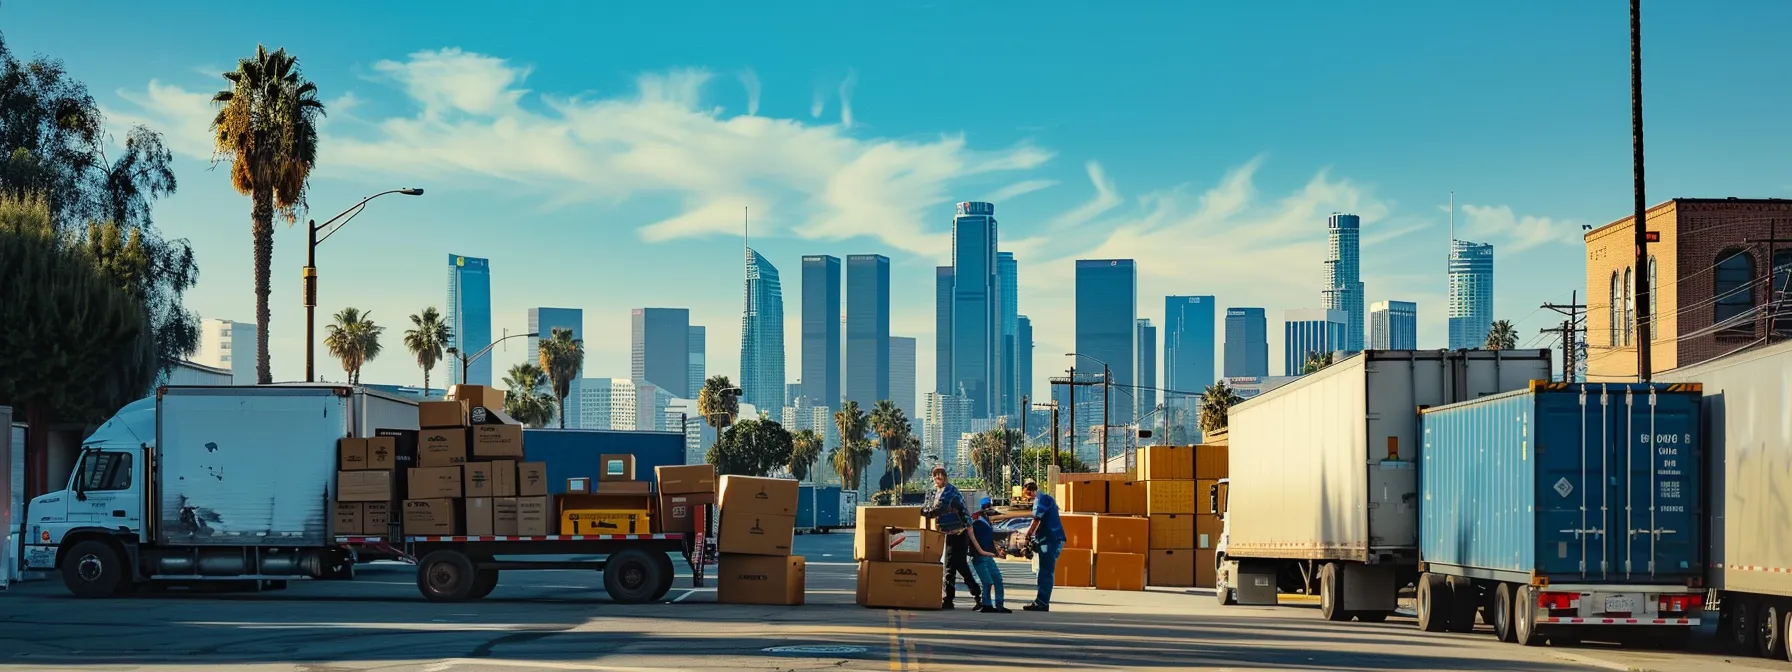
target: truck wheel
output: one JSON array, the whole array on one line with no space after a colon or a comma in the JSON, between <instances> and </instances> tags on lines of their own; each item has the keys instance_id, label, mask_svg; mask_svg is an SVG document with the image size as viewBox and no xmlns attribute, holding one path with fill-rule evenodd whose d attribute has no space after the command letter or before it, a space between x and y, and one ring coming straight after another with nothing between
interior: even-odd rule
<instances>
[{"instance_id":1,"label":"truck wheel","mask_svg":"<svg viewBox=\"0 0 1792 672\"><path fill-rule=\"evenodd\" d=\"M1336 622L1349 620L1353 614L1343 609L1341 602L1341 580L1337 563L1328 563L1323 566L1320 573L1321 593L1321 613L1326 620Z\"/></svg>"},{"instance_id":2,"label":"truck wheel","mask_svg":"<svg viewBox=\"0 0 1792 672\"><path fill-rule=\"evenodd\" d=\"M1531 586L1526 585L1518 588L1514 598L1514 641L1523 646L1539 646L1543 644L1545 639L1538 631L1535 622L1535 609L1530 605L1535 605L1536 595L1535 589Z\"/></svg>"},{"instance_id":3,"label":"truck wheel","mask_svg":"<svg viewBox=\"0 0 1792 672\"><path fill-rule=\"evenodd\" d=\"M676 569L670 557L662 553L652 555L660 567L662 579L651 600L656 602L663 599L673 586Z\"/></svg>"},{"instance_id":4,"label":"truck wheel","mask_svg":"<svg viewBox=\"0 0 1792 672\"><path fill-rule=\"evenodd\" d=\"M1421 630L1427 632L1444 632L1447 628L1446 609L1441 609L1440 598L1447 600L1448 593L1442 577L1431 573L1423 573L1417 582L1415 601L1416 616Z\"/></svg>"},{"instance_id":5,"label":"truck wheel","mask_svg":"<svg viewBox=\"0 0 1792 672\"><path fill-rule=\"evenodd\" d=\"M470 558L458 551L452 550L438 550L427 555L418 564L417 583L420 591L429 602L460 602L469 599L474 592L477 580L475 568Z\"/></svg>"},{"instance_id":6,"label":"truck wheel","mask_svg":"<svg viewBox=\"0 0 1792 672\"><path fill-rule=\"evenodd\" d=\"M1759 655L1771 659L1783 658L1788 650L1785 644L1785 633L1782 629L1785 625L1784 618L1788 612L1779 600L1767 600L1759 608L1757 620L1758 624L1759 641L1757 648Z\"/></svg>"},{"instance_id":7,"label":"truck wheel","mask_svg":"<svg viewBox=\"0 0 1792 672\"><path fill-rule=\"evenodd\" d=\"M468 599L476 600L489 596L499 582L499 570L475 570L474 579L474 588Z\"/></svg>"},{"instance_id":8,"label":"truck wheel","mask_svg":"<svg viewBox=\"0 0 1792 672\"><path fill-rule=\"evenodd\" d=\"M1449 632L1471 633L1475 630L1477 613L1482 600L1479 589L1470 578L1451 576L1445 580L1450 593L1448 624Z\"/></svg>"},{"instance_id":9,"label":"truck wheel","mask_svg":"<svg viewBox=\"0 0 1792 672\"><path fill-rule=\"evenodd\" d=\"M661 565L655 562L648 552L637 549L627 549L609 557L604 572L604 582L606 590L612 599L621 604L638 604L652 601L662 582L669 582L671 577L661 572Z\"/></svg>"},{"instance_id":10,"label":"truck wheel","mask_svg":"<svg viewBox=\"0 0 1792 672\"><path fill-rule=\"evenodd\" d=\"M1792 633L1792 610L1788 610L1787 614L1782 621L1781 633ZM1788 661L1792 661L1792 647L1786 647L1786 653L1785 657Z\"/></svg>"},{"instance_id":11,"label":"truck wheel","mask_svg":"<svg viewBox=\"0 0 1792 672\"><path fill-rule=\"evenodd\" d=\"M1503 642L1513 642L1516 638L1513 621L1513 597L1512 584L1501 582L1496 587L1494 591L1494 599L1490 615L1491 624L1497 639Z\"/></svg>"},{"instance_id":12,"label":"truck wheel","mask_svg":"<svg viewBox=\"0 0 1792 672\"><path fill-rule=\"evenodd\" d=\"M1216 567L1215 597L1221 606L1232 606L1237 604L1236 594L1227 583L1228 577L1237 575L1231 567L1232 563L1224 558L1220 558Z\"/></svg>"},{"instance_id":13,"label":"truck wheel","mask_svg":"<svg viewBox=\"0 0 1792 672\"><path fill-rule=\"evenodd\" d=\"M128 571L118 553L113 546L102 541L91 540L78 543L64 556L61 569L66 588L75 596L85 598L110 597L124 590L128 582L127 578Z\"/></svg>"},{"instance_id":14,"label":"truck wheel","mask_svg":"<svg viewBox=\"0 0 1792 672\"><path fill-rule=\"evenodd\" d=\"M1734 653L1745 656L1756 656L1761 655L1758 648L1759 610L1755 600L1738 595L1725 600L1725 610L1730 612L1730 644Z\"/></svg>"}]
</instances>

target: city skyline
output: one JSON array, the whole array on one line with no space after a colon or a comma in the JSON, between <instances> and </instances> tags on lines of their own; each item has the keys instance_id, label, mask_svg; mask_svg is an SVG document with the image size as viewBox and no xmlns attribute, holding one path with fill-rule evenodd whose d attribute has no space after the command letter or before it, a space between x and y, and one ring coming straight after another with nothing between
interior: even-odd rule
<instances>
[{"instance_id":1,"label":"city skyline","mask_svg":"<svg viewBox=\"0 0 1792 672\"><path fill-rule=\"evenodd\" d=\"M801 393L814 404L832 407L838 405L842 395L843 302L841 258L829 255L804 255L801 261L801 326L800 381L803 388Z\"/></svg>"}]
</instances>

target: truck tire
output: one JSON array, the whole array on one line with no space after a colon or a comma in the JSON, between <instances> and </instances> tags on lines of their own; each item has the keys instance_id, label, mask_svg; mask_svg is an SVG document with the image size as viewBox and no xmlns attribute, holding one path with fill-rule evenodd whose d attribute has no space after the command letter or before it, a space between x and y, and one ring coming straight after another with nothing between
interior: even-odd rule
<instances>
[{"instance_id":1,"label":"truck tire","mask_svg":"<svg viewBox=\"0 0 1792 672\"><path fill-rule=\"evenodd\" d=\"M660 590L663 583L669 584L672 578L669 574L661 571L661 564L654 561L650 554L640 549L628 549L609 556L604 571L604 582L606 590L614 601L623 604L639 604L653 601L655 593Z\"/></svg>"},{"instance_id":2,"label":"truck tire","mask_svg":"<svg viewBox=\"0 0 1792 672\"><path fill-rule=\"evenodd\" d=\"M653 556L660 566L661 574L663 578L651 601L659 601L663 599L673 586L676 569L672 560L666 554L660 553Z\"/></svg>"},{"instance_id":3,"label":"truck tire","mask_svg":"<svg viewBox=\"0 0 1792 672\"><path fill-rule=\"evenodd\" d=\"M1228 577L1236 575L1236 571L1230 571L1226 568L1232 564L1222 557L1220 557L1216 566L1216 574L1215 597L1220 606L1233 606L1237 604L1236 595L1226 582Z\"/></svg>"},{"instance_id":4,"label":"truck tire","mask_svg":"<svg viewBox=\"0 0 1792 672\"><path fill-rule=\"evenodd\" d=\"M1449 632L1471 633L1475 630L1477 614L1483 599L1478 586L1474 584L1473 580L1465 577L1451 576L1445 580L1450 593L1448 624Z\"/></svg>"},{"instance_id":5,"label":"truck tire","mask_svg":"<svg viewBox=\"0 0 1792 672\"><path fill-rule=\"evenodd\" d=\"M1440 603L1440 599L1447 602L1448 592L1442 576L1424 572L1417 582L1415 601L1416 617L1421 630L1427 632L1444 632L1447 628L1447 615L1449 611L1446 605Z\"/></svg>"},{"instance_id":6,"label":"truck tire","mask_svg":"<svg viewBox=\"0 0 1792 672\"><path fill-rule=\"evenodd\" d=\"M1777 599L1770 599L1762 602L1758 612L1758 624L1759 641L1757 648L1759 655L1771 659L1778 659L1786 656L1788 649L1785 642L1785 618L1788 612L1785 603Z\"/></svg>"},{"instance_id":7,"label":"truck tire","mask_svg":"<svg viewBox=\"0 0 1792 672\"><path fill-rule=\"evenodd\" d=\"M1788 612L1782 621L1781 632L1784 633L1792 632L1792 610L1787 610ZM1785 659L1792 662L1792 647L1786 647Z\"/></svg>"},{"instance_id":8,"label":"truck tire","mask_svg":"<svg viewBox=\"0 0 1792 672\"><path fill-rule=\"evenodd\" d=\"M1493 603L1489 614L1494 633L1499 641L1510 643L1515 641L1516 637L1513 620L1514 613L1513 606L1513 584L1502 582L1495 587Z\"/></svg>"},{"instance_id":9,"label":"truck tire","mask_svg":"<svg viewBox=\"0 0 1792 672\"><path fill-rule=\"evenodd\" d=\"M1759 610L1756 601L1746 596L1733 595L1726 599L1724 609L1730 613L1729 644L1734 653L1745 656L1761 656L1759 649Z\"/></svg>"},{"instance_id":10,"label":"truck tire","mask_svg":"<svg viewBox=\"0 0 1792 672\"><path fill-rule=\"evenodd\" d=\"M427 600L433 602L461 602L470 599L475 589L477 581L476 570L470 558L457 550L438 550L427 555L418 564L417 584L420 591Z\"/></svg>"},{"instance_id":11,"label":"truck tire","mask_svg":"<svg viewBox=\"0 0 1792 672\"><path fill-rule=\"evenodd\" d=\"M475 570L475 581L474 588L468 599L474 600L483 599L492 593L499 581L499 570Z\"/></svg>"},{"instance_id":12,"label":"truck tire","mask_svg":"<svg viewBox=\"0 0 1792 672\"><path fill-rule=\"evenodd\" d=\"M1545 641L1545 637L1539 633L1535 619L1535 609L1529 605L1536 605L1536 591L1531 585L1519 586L1514 596L1514 641L1523 646L1541 646Z\"/></svg>"},{"instance_id":13,"label":"truck tire","mask_svg":"<svg viewBox=\"0 0 1792 672\"><path fill-rule=\"evenodd\" d=\"M63 558L61 572L66 588L75 596L85 598L111 597L129 589L129 570L113 545L100 540L88 540L76 544Z\"/></svg>"},{"instance_id":14,"label":"truck tire","mask_svg":"<svg viewBox=\"0 0 1792 672\"><path fill-rule=\"evenodd\" d=\"M1326 620L1335 622L1346 621L1352 617L1351 613L1343 609L1341 604L1342 592L1341 587L1342 579L1337 563L1326 563L1320 571L1321 597L1321 614Z\"/></svg>"}]
</instances>

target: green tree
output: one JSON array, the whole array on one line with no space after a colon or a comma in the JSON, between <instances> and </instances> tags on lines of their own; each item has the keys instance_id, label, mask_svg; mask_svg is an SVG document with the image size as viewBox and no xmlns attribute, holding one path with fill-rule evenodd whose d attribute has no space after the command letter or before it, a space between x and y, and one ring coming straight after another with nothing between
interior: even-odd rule
<instances>
[{"instance_id":1,"label":"green tree","mask_svg":"<svg viewBox=\"0 0 1792 672\"><path fill-rule=\"evenodd\" d=\"M1021 480L1034 480L1041 484L1041 488L1051 488L1048 478L1048 469L1053 463L1052 450L1049 444L1024 448L1019 451L1018 464ZM1057 463L1061 473L1087 473L1094 470L1080 460L1070 450L1060 449L1057 453Z\"/></svg>"},{"instance_id":2,"label":"green tree","mask_svg":"<svg viewBox=\"0 0 1792 672\"><path fill-rule=\"evenodd\" d=\"M348 376L348 382L352 385L360 385L360 371L366 363L376 358L383 351L379 339L385 328L376 325L370 318L370 313L348 306L333 316L333 323L326 326L325 347L332 356L338 358Z\"/></svg>"},{"instance_id":3,"label":"green tree","mask_svg":"<svg viewBox=\"0 0 1792 672\"><path fill-rule=\"evenodd\" d=\"M518 422L530 427L539 428L554 420L556 413L555 399L545 391L549 384L547 375L533 363L521 363L512 366L503 381L508 389L505 400L505 413Z\"/></svg>"},{"instance_id":4,"label":"green tree","mask_svg":"<svg viewBox=\"0 0 1792 672\"><path fill-rule=\"evenodd\" d=\"M1491 350L1509 350L1517 347L1517 333L1512 323L1507 320L1497 320L1492 323L1485 340L1485 348Z\"/></svg>"},{"instance_id":5,"label":"green tree","mask_svg":"<svg viewBox=\"0 0 1792 672\"><path fill-rule=\"evenodd\" d=\"M886 463L893 469L899 470L901 462L897 452L904 443L904 439L912 430L909 422L901 408L895 405L892 400L884 399L876 402L869 416L870 429L877 437L885 456ZM901 476L898 472L898 483Z\"/></svg>"},{"instance_id":6,"label":"green tree","mask_svg":"<svg viewBox=\"0 0 1792 672\"><path fill-rule=\"evenodd\" d=\"M1018 430L1009 429L1003 426L976 434L972 439L971 462L979 478L989 483L999 483L1006 482L1011 460L1016 457L1015 452L1023 437Z\"/></svg>"},{"instance_id":7,"label":"green tree","mask_svg":"<svg viewBox=\"0 0 1792 672\"><path fill-rule=\"evenodd\" d=\"M865 473L873 458L873 450L867 435L870 430L870 419L855 401L847 401L833 417L841 439L841 445L835 448L830 457L833 466L842 477L843 483L855 489L863 489Z\"/></svg>"},{"instance_id":8,"label":"green tree","mask_svg":"<svg viewBox=\"0 0 1792 672\"><path fill-rule=\"evenodd\" d=\"M1304 363L1302 371L1303 375L1314 373L1334 363L1335 359L1335 353L1329 352L1312 352L1308 353Z\"/></svg>"},{"instance_id":9,"label":"green tree","mask_svg":"<svg viewBox=\"0 0 1792 672\"><path fill-rule=\"evenodd\" d=\"M557 402L560 429L565 429L565 401L582 369L585 353L582 340L574 338L570 328L554 327L549 338L539 340L538 353L539 366L547 375L551 384L551 391Z\"/></svg>"},{"instance_id":10,"label":"green tree","mask_svg":"<svg viewBox=\"0 0 1792 672\"><path fill-rule=\"evenodd\" d=\"M432 369L442 361L445 351L452 338L452 331L436 308L432 306L426 308L419 314L409 316L414 328L406 330L404 337L404 343L407 349L413 356L423 372L423 388L427 394L430 389L430 380Z\"/></svg>"},{"instance_id":11,"label":"green tree","mask_svg":"<svg viewBox=\"0 0 1792 672\"><path fill-rule=\"evenodd\" d=\"M905 485L914 475L919 467L921 456L921 438L913 434L911 429L905 429L895 441L894 446L889 452L890 468L897 473L893 483L898 487Z\"/></svg>"},{"instance_id":12,"label":"green tree","mask_svg":"<svg viewBox=\"0 0 1792 672\"><path fill-rule=\"evenodd\" d=\"M777 469L791 464L793 449L793 437L780 423L767 419L741 421L728 428L707 453L706 462L715 465L719 475L731 474L753 476L767 476Z\"/></svg>"},{"instance_id":13,"label":"green tree","mask_svg":"<svg viewBox=\"0 0 1792 672\"><path fill-rule=\"evenodd\" d=\"M1201 408L1198 422L1203 432L1215 432L1227 428L1229 409L1234 405L1243 401L1236 391L1222 380L1206 387L1201 397Z\"/></svg>"},{"instance_id":14,"label":"green tree","mask_svg":"<svg viewBox=\"0 0 1792 672\"><path fill-rule=\"evenodd\" d=\"M252 229L257 335L256 367L259 384L272 383L268 348L274 217L278 214L289 223L296 221L298 211L304 208L309 176L316 162L318 150L317 120L325 113L316 85L302 78L297 59L280 49L270 53L259 44L254 57L241 59L236 69L222 74L229 87L216 93L211 100L219 108L210 128L214 136L214 162L229 162L233 188L252 199Z\"/></svg>"},{"instance_id":15,"label":"green tree","mask_svg":"<svg viewBox=\"0 0 1792 672\"><path fill-rule=\"evenodd\" d=\"M806 429L792 432L792 451L788 468L793 477L798 480L811 479L814 465L819 461L824 443L824 438L821 433L813 429Z\"/></svg>"},{"instance_id":16,"label":"green tree","mask_svg":"<svg viewBox=\"0 0 1792 672\"><path fill-rule=\"evenodd\" d=\"M739 415L739 400L740 389L733 385L727 375L716 375L707 379L698 394L698 412L703 415L703 421L717 431L719 441L721 430L733 424Z\"/></svg>"}]
</instances>

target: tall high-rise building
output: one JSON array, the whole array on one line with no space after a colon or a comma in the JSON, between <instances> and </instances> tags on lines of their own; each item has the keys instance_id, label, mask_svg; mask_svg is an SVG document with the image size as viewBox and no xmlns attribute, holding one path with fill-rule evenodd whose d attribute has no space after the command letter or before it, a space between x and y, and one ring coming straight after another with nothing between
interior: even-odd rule
<instances>
[{"instance_id":1,"label":"tall high-rise building","mask_svg":"<svg viewBox=\"0 0 1792 672\"><path fill-rule=\"evenodd\" d=\"M905 417L912 419L917 418L917 383L916 368L917 342L915 338L909 337L892 336L889 340L890 345L889 362L889 397L904 413Z\"/></svg>"},{"instance_id":2,"label":"tall high-rise building","mask_svg":"<svg viewBox=\"0 0 1792 672\"><path fill-rule=\"evenodd\" d=\"M1132 390L1134 402L1134 418L1141 418L1155 409L1158 397L1156 375L1157 329L1149 318L1138 318L1136 322L1135 368L1137 384Z\"/></svg>"},{"instance_id":3,"label":"tall high-rise building","mask_svg":"<svg viewBox=\"0 0 1792 672\"><path fill-rule=\"evenodd\" d=\"M468 356L492 345L491 290L489 263L486 259L450 254L448 258L448 307L446 319L451 330L450 345ZM463 380L460 365L451 366L451 383L491 386L492 377L492 357L486 356L471 363Z\"/></svg>"},{"instance_id":4,"label":"tall high-rise building","mask_svg":"<svg viewBox=\"0 0 1792 672\"><path fill-rule=\"evenodd\" d=\"M953 266L938 266L936 270L936 364L935 393L950 394L957 392L953 377L952 344L952 312L955 270Z\"/></svg>"},{"instance_id":5,"label":"tall high-rise building","mask_svg":"<svg viewBox=\"0 0 1792 672\"><path fill-rule=\"evenodd\" d=\"M890 393L890 300L889 259L881 255L849 255L846 264L846 356L844 388L846 400L858 402L861 408L870 409L877 401L888 398Z\"/></svg>"},{"instance_id":6,"label":"tall high-rise building","mask_svg":"<svg viewBox=\"0 0 1792 672\"><path fill-rule=\"evenodd\" d=\"M1328 218L1329 252L1325 264L1324 308L1344 311L1346 316L1345 352L1360 352L1364 347L1364 289L1360 273L1360 217L1352 214L1333 214Z\"/></svg>"},{"instance_id":7,"label":"tall high-rise building","mask_svg":"<svg viewBox=\"0 0 1792 672\"><path fill-rule=\"evenodd\" d=\"M1382 301L1372 304L1370 311L1371 335L1369 348L1380 350L1417 350L1416 303L1401 301Z\"/></svg>"},{"instance_id":8,"label":"tall high-rise building","mask_svg":"<svg viewBox=\"0 0 1792 672\"><path fill-rule=\"evenodd\" d=\"M685 428L676 427L680 418L668 416L668 409L673 408L675 396L649 383L610 378L586 378L579 381L581 387L586 391L579 406L574 406L569 397L567 405L567 427L572 428L576 417L579 426L585 429L646 431L678 431ZM702 421L698 419L688 419L687 423Z\"/></svg>"},{"instance_id":9,"label":"tall high-rise building","mask_svg":"<svg viewBox=\"0 0 1792 672\"><path fill-rule=\"evenodd\" d=\"M697 397L703 386L706 379L706 326L691 325L689 332L689 351L688 380L684 398L693 399Z\"/></svg>"},{"instance_id":10,"label":"tall high-rise building","mask_svg":"<svg viewBox=\"0 0 1792 672\"><path fill-rule=\"evenodd\" d=\"M935 457L943 464L958 464L959 438L970 429L973 413L971 400L964 396L929 393L924 395L923 440L923 464L929 463Z\"/></svg>"},{"instance_id":11,"label":"tall high-rise building","mask_svg":"<svg viewBox=\"0 0 1792 672\"><path fill-rule=\"evenodd\" d=\"M741 373L742 402L761 408L782 408L786 382L784 339L784 313L781 286L778 270L759 253L749 248L746 253L745 305L742 318Z\"/></svg>"},{"instance_id":12,"label":"tall high-rise building","mask_svg":"<svg viewBox=\"0 0 1792 672\"><path fill-rule=\"evenodd\" d=\"M953 228L952 366L951 389L971 398L973 417L989 417L999 409L1000 337L1000 284L997 265L997 226L993 204L981 202L960 202L957 207Z\"/></svg>"},{"instance_id":13,"label":"tall high-rise building","mask_svg":"<svg viewBox=\"0 0 1792 672\"><path fill-rule=\"evenodd\" d=\"M801 381L805 388L802 394L814 405L837 407L842 397L842 267L840 258L827 255L802 256Z\"/></svg>"},{"instance_id":14,"label":"tall high-rise building","mask_svg":"<svg viewBox=\"0 0 1792 672\"><path fill-rule=\"evenodd\" d=\"M1216 299L1209 295L1192 296L1166 296L1162 330L1163 352L1163 389L1199 393L1217 380L1215 373ZM1166 394L1165 400L1168 404L1172 399Z\"/></svg>"},{"instance_id":15,"label":"tall high-rise building","mask_svg":"<svg viewBox=\"0 0 1792 672\"><path fill-rule=\"evenodd\" d=\"M1453 239L1448 264L1448 307L1449 347L1454 350L1483 348L1493 320L1494 255L1493 245Z\"/></svg>"},{"instance_id":16,"label":"tall high-rise building","mask_svg":"<svg viewBox=\"0 0 1792 672\"><path fill-rule=\"evenodd\" d=\"M1269 375L1266 314L1265 309L1256 307L1227 308L1225 321L1224 376L1228 378L1237 377L1263 377Z\"/></svg>"},{"instance_id":17,"label":"tall high-rise building","mask_svg":"<svg viewBox=\"0 0 1792 672\"><path fill-rule=\"evenodd\" d=\"M690 338L689 310L681 308L640 308L631 310L632 325L631 380L653 384L679 398L689 398L695 395L685 388L689 384Z\"/></svg>"},{"instance_id":18,"label":"tall high-rise building","mask_svg":"<svg viewBox=\"0 0 1792 672\"><path fill-rule=\"evenodd\" d=\"M1020 394L1031 402L1039 400L1033 396L1033 329L1030 317L1021 314L1017 319L1016 356L1018 373L1017 378ZM1021 408L1022 413L1030 412L1030 408Z\"/></svg>"},{"instance_id":19,"label":"tall high-rise building","mask_svg":"<svg viewBox=\"0 0 1792 672\"><path fill-rule=\"evenodd\" d=\"M583 318L581 309L539 307L527 309L528 333L537 333L536 337L527 337L525 356L534 362L541 339L552 339L553 329L559 328L571 330L573 339L583 340ZM575 410L582 408L581 395L581 385L583 378L582 367L571 383L566 405L567 409L566 427L570 429L583 428L579 421L582 415Z\"/></svg>"},{"instance_id":20,"label":"tall high-rise building","mask_svg":"<svg viewBox=\"0 0 1792 672\"><path fill-rule=\"evenodd\" d=\"M1285 357L1284 376L1302 376L1308 355L1330 353L1345 350L1347 342L1348 316L1344 311L1332 309L1290 309L1285 312Z\"/></svg>"},{"instance_id":21,"label":"tall high-rise building","mask_svg":"<svg viewBox=\"0 0 1792 672\"><path fill-rule=\"evenodd\" d=\"M231 371L233 385L255 385L257 381L256 359L257 337L257 326L253 323L245 323L213 318L201 320L199 327L199 339L196 349L188 359L198 364ZM458 375L459 365L455 364L451 367Z\"/></svg>"},{"instance_id":22,"label":"tall high-rise building","mask_svg":"<svg viewBox=\"0 0 1792 672\"><path fill-rule=\"evenodd\" d=\"M1083 400L1085 390L1097 409L1106 404L1110 426L1124 425L1132 420L1132 387L1138 379L1135 371L1137 274L1135 261L1129 259L1077 260L1075 271L1075 351L1079 356L1074 364L1079 371L1094 372L1104 364L1108 369L1116 399L1102 401L1103 386L1085 387L1076 394L1079 402ZM1079 421L1085 414L1078 408ZM1093 424L1101 423L1098 415Z\"/></svg>"},{"instance_id":23,"label":"tall high-rise building","mask_svg":"<svg viewBox=\"0 0 1792 672\"><path fill-rule=\"evenodd\" d=\"M1018 417L1020 390L1017 375L1018 368L1016 343L1018 326L1018 264L1012 252L997 252L997 271L999 290L999 317L1001 329L999 339L999 406L991 412L991 416L1006 415Z\"/></svg>"},{"instance_id":24,"label":"tall high-rise building","mask_svg":"<svg viewBox=\"0 0 1792 672\"><path fill-rule=\"evenodd\" d=\"M805 398L803 391L802 384L800 380L795 383L787 383L785 386L785 406L794 406L798 405L799 401Z\"/></svg>"}]
</instances>

